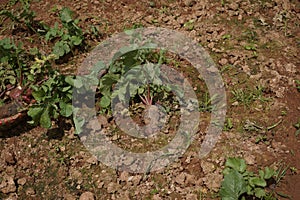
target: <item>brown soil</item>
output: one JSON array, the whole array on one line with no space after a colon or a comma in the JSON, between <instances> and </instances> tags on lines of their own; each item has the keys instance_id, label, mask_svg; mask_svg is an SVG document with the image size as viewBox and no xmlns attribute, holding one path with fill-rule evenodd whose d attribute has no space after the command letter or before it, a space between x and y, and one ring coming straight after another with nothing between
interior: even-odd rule
<instances>
[{"instance_id":1,"label":"brown soil","mask_svg":"<svg viewBox=\"0 0 300 200\"><path fill-rule=\"evenodd\" d=\"M224 130L215 148L205 159L198 159L198 153L209 117L207 111L202 114L204 119L194 142L182 157L162 170L148 174L133 174L112 169L104 165L91 155L74 132L73 123L67 120L49 130L38 127L32 127L21 121L5 130L0 130L0 199L135 199L220 199L217 194L223 177L222 172L226 158L230 156L243 157L254 171L269 165L277 170L281 166L287 169L286 175L278 183L269 188L294 200L300 199L300 151L299 146L300 138L295 135L296 129L293 125L300 121L300 93L296 88L295 80L300 80L299 46L300 42L300 2L295 0L233 1L204 1L184 0L180 1L168 0L159 1L101 0L80 0L73 1L46 0L31 2L31 9L36 12L37 18L52 26L58 20L57 10L66 6L76 12L82 28L87 29L89 25L99 26L101 36L88 42L91 47L104 40L113 34L138 25L145 27L165 27L179 31L196 40L207 50L221 71L228 96L228 109L227 118L231 118L233 127ZM118 133L110 120L102 119L114 142L125 148L144 151L161 145L158 140L140 141L135 149L130 145L134 140ZM248 106L234 99L233 90L249 88L252 92L259 85L264 87L262 95L269 100L262 101L255 98ZM21 29L14 33L9 29L2 33L0 38L9 37L24 41L25 45L36 46L48 52L47 44L29 41L30 36L26 31ZM78 51L67 63L56 66L66 72L73 73L88 53ZM267 131L250 131L244 129L247 120L264 127L270 126L281 120L279 125ZM191 74L191 70L187 67L182 70L187 74ZM10 20L5 20L1 28L10 24ZM246 50L251 44L256 49ZM277 195L277 199L286 199L281 195ZM198 77L188 77L192 80L198 80ZM1 1L4 6L8 1ZM264 140L256 141L263 136ZM157 146L151 144L156 141Z\"/></svg>"}]
</instances>

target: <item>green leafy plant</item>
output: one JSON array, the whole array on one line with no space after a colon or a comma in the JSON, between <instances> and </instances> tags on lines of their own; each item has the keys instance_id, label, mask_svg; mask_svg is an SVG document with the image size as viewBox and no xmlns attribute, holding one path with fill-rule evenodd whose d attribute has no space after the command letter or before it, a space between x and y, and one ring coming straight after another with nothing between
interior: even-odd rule
<instances>
[{"instance_id":1,"label":"green leafy plant","mask_svg":"<svg viewBox=\"0 0 300 200\"><path fill-rule=\"evenodd\" d=\"M49 57L42 56L36 48L31 49L26 51L22 46L21 42L16 45L12 39L6 38L0 40L0 62L1 60L0 69L0 74L2 78L0 80L0 97L5 100L5 96L3 97L7 92L15 88L19 87L23 92L30 87L30 85L36 84L44 78L48 72L49 65L41 64L48 59L53 58L53 55L47 56Z\"/></svg>"},{"instance_id":2,"label":"green leafy plant","mask_svg":"<svg viewBox=\"0 0 300 200\"><path fill-rule=\"evenodd\" d=\"M7 38L0 40L1 63L0 68L1 79L0 80L0 93L2 101L26 101L29 107L28 114L32 119L31 124L40 124L44 127L49 128L51 127L51 119L55 119L59 116L69 117L72 113L72 107L70 103L72 96L71 92L72 90L72 81L71 77L66 77L60 74L52 68L51 61L56 60L56 55L52 54L45 56L41 55L37 49L31 49L29 53L23 49L21 43L15 45L13 41ZM31 94L36 102L33 104ZM21 97L26 99L20 99Z\"/></svg>"},{"instance_id":3,"label":"green leafy plant","mask_svg":"<svg viewBox=\"0 0 300 200\"><path fill-rule=\"evenodd\" d=\"M180 96L180 91L175 88L176 87L171 88L170 86L165 85L161 85L161 80L159 79L160 73L160 69L159 65L154 66L150 65L145 65L141 68L132 68L130 72L131 74L127 75L126 78L121 77L120 81L122 86L114 90L112 94L112 99L116 97L122 102L124 103L129 96L135 102L141 101L145 106L151 106L155 101L162 100L162 101L167 99L170 97L170 93L172 89L177 91ZM139 82L143 85L141 87L135 82Z\"/></svg>"},{"instance_id":4,"label":"green leafy plant","mask_svg":"<svg viewBox=\"0 0 300 200\"><path fill-rule=\"evenodd\" d=\"M61 28L57 22L55 23L54 27L48 29L46 34L45 37L46 41L56 41L53 47L53 54L57 55L59 57L57 58L62 57L67 54L73 51L75 47L79 47L83 45L84 39L84 35L82 29L78 26L79 20L80 19L73 19L73 13L69 8L65 7L60 12L59 16L63 27Z\"/></svg>"},{"instance_id":5,"label":"green leafy plant","mask_svg":"<svg viewBox=\"0 0 300 200\"><path fill-rule=\"evenodd\" d=\"M31 10L30 7L29 1L22 0L18 2L22 3L16 11L4 9L0 11L0 16L4 16L9 18L12 22L10 26L11 29L24 28L25 28L31 32L35 33L42 32L46 27L42 22L34 20L35 16L36 16L34 11Z\"/></svg>"},{"instance_id":6,"label":"green leafy plant","mask_svg":"<svg viewBox=\"0 0 300 200\"><path fill-rule=\"evenodd\" d=\"M23 57L19 55L23 52L23 49L21 48L22 44L20 42L18 46L16 46L9 38L5 38L1 40L0 41L0 50L1 54L0 59L1 62L0 67L0 74L2 78L0 80L0 88L3 92L5 90L7 85L9 84L14 85L21 81L21 70L23 63L22 58Z\"/></svg>"},{"instance_id":7,"label":"green leafy plant","mask_svg":"<svg viewBox=\"0 0 300 200\"><path fill-rule=\"evenodd\" d=\"M4 106L11 101L19 101L22 105L22 111L27 110L27 114L33 119L29 123L36 125L40 125L46 128L50 128L52 124L52 120L56 120L65 117L70 117L74 111L71 103L73 87L85 87L84 80L77 80L72 76L67 76L62 74L57 70L53 68L53 63L64 56L83 46L85 39L85 34L79 26L79 19L74 19L74 13L68 8L63 8L59 13L60 23L55 23L54 27L51 28L41 22L35 21L35 13L30 8L29 1L21 0L21 5L20 10L4 10L0 11L0 17L5 18L10 18L12 22L12 32L17 28L27 31L31 34L41 34L45 35L45 39L53 44L52 54L44 55L40 53L39 49L35 48L29 49L24 49L21 42L16 44L13 39L5 38L0 41L0 73L1 77L0 82L0 105ZM90 32L85 32L90 34L99 35L99 29L93 25ZM97 84L100 80L96 79Z\"/></svg>"},{"instance_id":8,"label":"green leafy plant","mask_svg":"<svg viewBox=\"0 0 300 200\"><path fill-rule=\"evenodd\" d=\"M40 124L42 127L49 128L51 127L51 119L57 119L61 116L66 117L70 117L72 114L72 89L74 81L72 76L65 76L60 74L56 71L54 71L53 74L39 86L33 85L32 88L33 90L32 94L36 102L35 104L30 107L27 113L32 119L31 124Z\"/></svg>"},{"instance_id":9,"label":"green leafy plant","mask_svg":"<svg viewBox=\"0 0 300 200\"><path fill-rule=\"evenodd\" d=\"M157 76L159 76L159 65L165 62L164 53L161 51L158 52L150 48L148 49L145 48L137 50L133 47L125 47L121 48L115 56L114 62L107 67L102 63L96 63L90 74L80 78L81 79L76 79L76 85L74 82L74 87L78 88L78 93L87 91L89 87L84 83L98 82L98 86L96 92L96 103L97 111L102 114L111 114L111 101L114 100L124 103L125 101L129 101L131 105L137 103L142 103L149 107L160 98L165 100L170 98L171 94L171 89L176 91L177 88L171 88L163 86L161 84L158 80ZM75 116L74 118L74 122L77 132L80 133L81 127L85 124L84 119L80 119ZM148 61L155 63L159 63L154 67L147 66ZM101 72L101 77L99 80L94 77L98 77L97 72ZM117 89L116 86L118 82L121 83ZM141 68L136 66L146 66ZM152 84L150 80L153 80ZM137 84L138 81L141 84ZM82 79L87 79L86 81Z\"/></svg>"},{"instance_id":10,"label":"green leafy plant","mask_svg":"<svg viewBox=\"0 0 300 200\"><path fill-rule=\"evenodd\" d=\"M247 170L247 165L244 159L237 158L228 158L225 164L225 168L223 171L224 176L219 193L223 200L235 200L240 199L244 200L248 197L255 197L259 199L277 199L274 197L272 197L272 194L267 192L266 189L268 186L267 181L273 178L276 174L275 170L271 169L272 168L267 167L263 170L259 170L259 173L257 174Z\"/></svg>"},{"instance_id":11,"label":"green leafy plant","mask_svg":"<svg viewBox=\"0 0 300 200\"><path fill-rule=\"evenodd\" d=\"M110 65L107 71L100 80L98 89L98 93L97 93L101 100L100 100L99 104L103 112L107 112L110 108L110 104L111 100L117 96L119 100L124 102L128 93L133 99L137 94L145 104L152 104L152 99L155 94L153 93L160 93L164 90L159 85L158 87L159 83L150 84L147 84L146 79L147 75L152 73L152 77L148 77L148 80L154 80L158 77L154 77L154 75L159 73L156 67L156 73L148 72L146 67L144 71L139 71L139 69L134 67L140 65L145 64L147 60L155 60L159 63L163 62L163 58L162 52L156 53L148 49L143 49L139 50L131 51L127 53ZM119 79L123 86L115 90L113 95L112 90ZM145 87L140 87L135 83L131 81L139 81L148 86ZM124 79L121 78L130 70L131 73ZM143 92L147 92L146 96ZM156 84L157 86L154 86Z\"/></svg>"}]
</instances>

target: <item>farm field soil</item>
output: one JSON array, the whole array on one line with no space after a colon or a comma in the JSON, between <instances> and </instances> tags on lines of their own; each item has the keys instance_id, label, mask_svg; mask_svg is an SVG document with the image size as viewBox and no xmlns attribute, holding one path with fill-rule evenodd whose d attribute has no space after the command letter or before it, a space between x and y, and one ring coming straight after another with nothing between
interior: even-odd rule
<instances>
[{"instance_id":1,"label":"farm field soil","mask_svg":"<svg viewBox=\"0 0 300 200\"><path fill-rule=\"evenodd\" d=\"M243 0L232 1L208 0L182 0L142 1L120 0L49 0L35 1L30 3L32 10L36 12L36 19L53 26L58 19L57 12L64 7L68 7L75 12L80 21L80 26L85 30L91 25L98 27L101 36L89 41L90 49L114 34L136 27L163 27L178 31L200 43L213 59L221 73L226 88L227 98L227 113L225 127L216 145L207 157L199 160L198 153L205 131L205 123L209 113L203 113L204 121L194 141L184 155L164 169L148 174L137 174L118 171L104 165L91 155L75 133L72 123L69 119L49 130L39 127L32 127L22 121L5 131L1 130L0 147L0 199L128 199L220 199L218 193L223 176L222 172L227 157L240 157L245 159L251 170L256 172L268 165L278 170L286 168L284 175L278 183L271 184L267 189L277 195L277 199L300 199L300 137L296 133L295 124L300 123L300 92L295 81L300 79L300 3L296 0L265 0L261 1ZM11 37L22 41L29 47L39 47L49 51L46 45L35 42L27 33L21 30L13 33L8 30L1 32L0 38ZM79 51L65 63L56 65L64 73L75 73L88 53ZM189 66L182 66L183 74L188 74L190 79L196 82L191 84L197 88L198 73L194 77ZM116 144L129 148L134 144L122 142L122 132L111 138ZM99 117L109 131L113 123L104 117ZM136 145L137 149L150 148L152 143L148 143L143 146ZM249 128L249 123L258 125ZM1 6L9 2L1 1ZM171 129L167 134L173 134ZM8 20L2 24L9 24Z\"/></svg>"}]
</instances>

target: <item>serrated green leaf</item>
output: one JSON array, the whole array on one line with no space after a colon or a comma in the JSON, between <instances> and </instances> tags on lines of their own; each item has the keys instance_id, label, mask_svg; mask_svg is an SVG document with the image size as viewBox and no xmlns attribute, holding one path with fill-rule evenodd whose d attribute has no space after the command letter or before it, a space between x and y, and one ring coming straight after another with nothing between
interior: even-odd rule
<instances>
[{"instance_id":1,"label":"serrated green leaf","mask_svg":"<svg viewBox=\"0 0 300 200\"><path fill-rule=\"evenodd\" d=\"M45 99L46 93L43 91L45 90L37 90L35 91L34 92L33 90L32 95L37 102L39 102L43 101L44 97Z\"/></svg>"},{"instance_id":2,"label":"serrated green leaf","mask_svg":"<svg viewBox=\"0 0 300 200\"><path fill-rule=\"evenodd\" d=\"M249 183L253 188L257 186L264 187L266 187L267 184L265 180L258 177L250 177L249 179Z\"/></svg>"},{"instance_id":3,"label":"serrated green leaf","mask_svg":"<svg viewBox=\"0 0 300 200\"><path fill-rule=\"evenodd\" d=\"M33 122L36 123L37 123L40 118L41 115L43 111L43 108L41 107L30 107L27 113L27 115L31 117Z\"/></svg>"},{"instance_id":4,"label":"serrated green leaf","mask_svg":"<svg viewBox=\"0 0 300 200\"><path fill-rule=\"evenodd\" d=\"M266 193L264 189L260 188L255 188L254 191L255 196L258 198L262 198L266 196Z\"/></svg>"},{"instance_id":5,"label":"serrated green leaf","mask_svg":"<svg viewBox=\"0 0 300 200\"><path fill-rule=\"evenodd\" d=\"M59 104L60 110L60 114L65 117L68 117L72 115L73 110L73 106L70 104L68 104L64 102L60 102Z\"/></svg>"},{"instance_id":6,"label":"serrated green leaf","mask_svg":"<svg viewBox=\"0 0 300 200\"><path fill-rule=\"evenodd\" d=\"M230 167L233 169L234 169L242 173L245 172L247 166L245 160L238 158L228 158L225 164L225 166Z\"/></svg>"},{"instance_id":7,"label":"serrated green leaf","mask_svg":"<svg viewBox=\"0 0 300 200\"><path fill-rule=\"evenodd\" d=\"M68 46L67 42L63 41L60 41L56 42L53 48L53 54L57 55L57 56L61 57L70 52L70 49L71 51L69 44Z\"/></svg>"},{"instance_id":8,"label":"serrated green leaf","mask_svg":"<svg viewBox=\"0 0 300 200\"><path fill-rule=\"evenodd\" d=\"M44 109L43 113L41 114L40 123L42 127L47 128L51 128L51 119L49 115L49 107L45 108L47 109Z\"/></svg>"},{"instance_id":9,"label":"serrated green leaf","mask_svg":"<svg viewBox=\"0 0 300 200\"><path fill-rule=\"evenodd\" d=\"M53 54L58 55L56 56L62 57L65 53L65 51L63 47L63 43L62 45L60 42L59 42L55 43L55 44L53 48Z\"/></svg>"},{"instance_id":10,"label":"serrated green leaf","mask_svg":"<svg viewBox=\"0 0 300 200\"><path fill-rule=\"evenodd\" d=\"M71 41L75 46L76 44L76 46L81 44L82 42L82 38L77 36L71 36Z\"/></svg>"},{"instance_id":11,"label":"serrated green leaf","mask_svg":"<svg viewBox=\"0 0 300 200\"><path fill-rule=\"evenodd\" d=\"M222 198L222 200L237 200L242 194L246 192L246 184L244 179L242 175L238 172L234 170L232 170L229 174L225 175L224 179L221 184L220 195Z\"/></svg>"},{"instance_id":12,"label":"serrated green leaf","mask_svg":"<svg viewBox=\"0 0 300 200\"><path fill-rule=\"evenodd\" d=\"M266 167L264 173L264 179L267 179L265 180L269 179L275 175L275 170L268 167Z\"/></svg>"},{"instance_id":13,"label":"serrated green leaf","mask_svg":"<svg viewBox=\"0 0 300 200\"><path fill-rule=\"evenodd\" d=\"M68 23L72 21L72 14L73 14L71 10L68 8L66 7L62 9L60 13L60 19L63 21L61 22L65 22Z\"/></svg>"}]
</instances>

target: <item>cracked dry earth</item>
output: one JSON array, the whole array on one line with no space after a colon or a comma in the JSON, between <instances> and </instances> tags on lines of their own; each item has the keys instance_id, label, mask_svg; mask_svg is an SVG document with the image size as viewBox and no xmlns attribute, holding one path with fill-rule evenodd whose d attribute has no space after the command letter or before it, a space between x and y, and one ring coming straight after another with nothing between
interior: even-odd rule
<instances>
[{"instance_id":1,"label":"cracked dry earth","mask_svg":"<svg viewBox=\"0 0 300 200\"><path fill-rule=\"evenodd\" d=\"M0 199L78 199L82 200L93 199L175 199L221 199L217 194L223 177L222 172L227 156L243 157L254 172L265 166L271 166L277 170L281 165L289 168L279 184L273 185L271 189L286 195L291 199L300 199L300 151L299 144L300 138L295 135L296 129L292 126L300 119L300 93L296 88L295 80L300 80L300 63L299 59L300 33L300 3L296 0L265 0L261 1L245 0L230 1L208 0L199 1L191 0L176 1L172 0L155 1L105 0L76 0L72 1L44 0L31 2L31 9L37 13L36 19L52 25L58 19L53 8L59 9L66 6L75 11L80 20L82 28L92 25L98 26L102 36L91 42L93 46L114 34L136 26L151 27L156 26L177 30L199 42L211 56L221 72L226 87L228 102L227 118L232 119L232 127L224 129L215 147L207 157L199 160L198 153L205 131L205 124L201 126L196 138L184 155L162 170L145 174L137 174L117 171L104 165L91 155L75 134L71 122L67 121L61 127L48 130L38 127L31 127L22 122L1 133L0 146L1 153L0 166ZM264 87L263 96L269 100L263 101L256 100L246 106L235 98L232 92L240 89L253 88ZM74 72L88 53L77 53L69 62L57 67ZM124 145L128 148L135 142L116 132L110 136L117 145L124 137L128 143ZM251 129L248 126L254 123L262 127L269 127L281 121L277 126L269 130ZM103 116L98 117L109 132L113 122ZM27 39L26 33L19 32L12 35L5 31L3 36ZM136 149L143 149L151 144L147 143ZM47 49L44 44L35 44ZM191 77L192 80L200 80L195 77Z\"/></svg>"}]
</instances>

